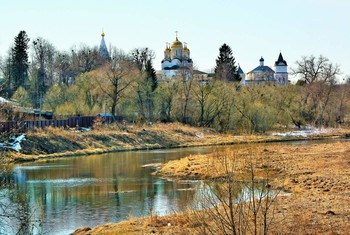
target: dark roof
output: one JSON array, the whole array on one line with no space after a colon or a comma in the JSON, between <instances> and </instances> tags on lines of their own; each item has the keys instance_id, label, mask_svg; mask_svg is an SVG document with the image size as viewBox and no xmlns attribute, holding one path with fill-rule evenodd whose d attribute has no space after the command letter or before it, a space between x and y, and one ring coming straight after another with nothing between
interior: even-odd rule
<instances>
[{"instance_id":1,"label":"dark roof","mask_svg":"<svg viewBox=\"0 0 350 235\"><path fill-rule=\"evenodd\" d=\"M274 73L276 72L269 67L267 66L259 66L257 67L248 73L257 72L269 72Z\"/></svg>"},{"instance_id":2,"label":"dark roof","mask_svg":"<svg viewBox=\"0 0 350 235\"><path fill-rule=\"evenodd\" d=\"M193 74L208 74L208 73L201 71L197 70L193 70Z\"/></svg>"},{"instance_id":3,"label":"dark roof","mask_svg":"<svg viewBox=\"0 0 350 235\"><path fill-rule=\"evenodd\" d=\"M238 68L238 73L240 74L244 74L244 73L240 66Z\"/></svg>"},{"instance_id":4,"label":"dark roof","mask_svg":"<svg viewBox=\"0 0 350 235\"><path fill-rule=\"evenodd\" d=\"M277 61L275 61L275 66L280 65L282 65L287 66L287 62L284 60L282 55L280 51L280 53Z\"/></svg>"},{"instance_id":5,"label":"dark roof","mask_svg":"<svg viewBox=\"0 0 350 235\"><path fill-rule=\"evenodd\" d=\"M165 67L164 70L175 70L180 68L180 66L176 65L174 65L170 67Z\"/></svg>"},{"instance_id":6,"label":"dark roof","mask_svg":"<svg viewBox=\"0 0 350 235\"><path fill-rule=\"evenodd\" d=\"M259 59L260 62L264 61L263 57L261 57L260 61Z\"/></svg>"}]
</instances>

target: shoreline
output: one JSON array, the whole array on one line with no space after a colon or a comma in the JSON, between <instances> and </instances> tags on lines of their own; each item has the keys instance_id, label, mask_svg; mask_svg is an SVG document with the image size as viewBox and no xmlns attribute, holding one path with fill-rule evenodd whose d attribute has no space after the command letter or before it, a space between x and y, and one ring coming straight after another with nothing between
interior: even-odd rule
<instances>
[{"instance_id":1,"label":"shoreline","mask_svg":"<svg viewBox=\"0 0 350 235\"><path fill-rule=\"evenodd\" d=\"M304 137L292 136L263 136L264 135L258 136L263 139L254 140L250 140L248 136L242 136L244 137L238 141L237 139L224 142L212 142L200 144L192 144L188 143L176 145L161 146L159 145L145 146L129 147L123 146L119 148L118 147L114 147L94 149L81 149L74 151L59 152L48 154L42 154L36 155L30 154L26 155L19 152L10 152L10 157L7 157L7 163L20 163L31 162L49 159L65 158L74 157L94 155L117 152L139 151L146 150L166 149L189 148L201 147L220 146L224 146L246 144L278 143L284 143L298 141L315 141L335 139L347 139L349 134L330 134L331 135L313 136ZM235 135L230 138L237 138ZM245 137L248 139L242 139Z\"/></svg>"},{"instance_id":2,"label":"shoreline","mask_svg":"<svg viewBox=\"0 0 350 235\"><path fill-rule=\"evenodd\" d=\"M231 134L219 133L212 129L207 128L193 127L177 123L172 123L164 124L158 123L151 126L128 126L121 130L117 127L113 126L82 132L49 127L44 130L38 130L26 133L25 138L20 144L21 148L20 152L10 151L4 151L0 152L7 161L7 163L17 163L47 159L81 156L117 152L163 149L195 147L232 145L240 144L271 143L299 141L306 141L341 138L348 138L350 135L350 128L319 130L321 129L307 129L304 133L297 130L292 130L289 135L284 135L288 130L284 130L284 133L248 134Z\"/></svg>"}]
</instances>

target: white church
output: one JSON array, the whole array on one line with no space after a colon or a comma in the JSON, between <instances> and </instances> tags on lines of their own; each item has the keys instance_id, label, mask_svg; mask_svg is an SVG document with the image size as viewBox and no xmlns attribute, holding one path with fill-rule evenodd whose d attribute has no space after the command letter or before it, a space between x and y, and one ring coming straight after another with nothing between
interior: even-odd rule
<instances>
[{"instance_id":1,"label":"white church","mask_svg":"<svg viewBox=\"0 0 350 235\"><path fill-rule=\"evenodd\" d=\"M268 82L275 82L275 83L283 85L288 83L288 73L287 68L288 66L282 55L282 53L280 53L278 58L276 62L275 60L274 66L275 70L274 70L268 66L264 65L264 60L262 56L259 61L259 66L254 69L246 74L244 74L243 70L239 67L239 71L241 78L242 78L241 83L246 85L251 84L263 83Z\"/></svg>"},{"instance_id":2,"label":"white church","mask_svg":"<svg viewBox=\"0 0 350 235\"><path fill-rule=\"evenodd\" d=\"M162 73L162 79L171 78L175 78L180 77L188 79L192 78L193 68L193 62L190 56L190 51L186 43L182 43L178 38L177 33L176 34L176 39L171 44L167 43L164 52L164 58L161 63Z\"/></svg>"}]
</instances>

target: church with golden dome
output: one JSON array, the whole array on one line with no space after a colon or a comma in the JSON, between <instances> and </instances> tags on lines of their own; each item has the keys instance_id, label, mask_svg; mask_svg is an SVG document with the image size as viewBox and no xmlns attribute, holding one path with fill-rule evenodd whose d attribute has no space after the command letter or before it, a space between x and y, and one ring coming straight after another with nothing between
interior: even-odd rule
<instances>
[{"instance_id":1,"label":"church with golden dome","mask_svg":"<svg viewBox=\"0 0 350 235\"><path fill-rule=\"evenodd\" d=\"M182 43L178 38L177 31L176 34L176 39L171 44L167 43L164 52L164 58L161 63L162 67L162 79L171 78L178 78L180 77L188 79L192 77L193 66L193 62L190 56L190 51L186 43Z\"/></svg>"}]
</instances>

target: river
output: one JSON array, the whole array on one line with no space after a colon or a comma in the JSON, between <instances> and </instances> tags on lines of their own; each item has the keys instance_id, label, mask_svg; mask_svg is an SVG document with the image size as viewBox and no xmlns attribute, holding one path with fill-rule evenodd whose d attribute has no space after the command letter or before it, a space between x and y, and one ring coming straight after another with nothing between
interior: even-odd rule
<instances>
[{"instance_id":1,"label":"river","mask_svg":"<svg viewBox=\"0 0 350 235\"><path fill-rule=\"evenodd\" d=\"M12 170L15 184L14 195L20 195L22 201L18 203L18 197L5 198L11 202L13 210L24 207L30 215L25 220L35 226L31 229L34 233L53 234L68 234L77 228L87 226L92 227L110 222L117 222L128 219L130 215L136 217L149 215L151 208L158 216L178 211L192 203L196 196L196 192L194 189L199 181L188 181L172 182L151 174L156 170L146 165L157 163L162 163L192 154L206 153L211 152L213 148L192 148L161 150L111 153L93 156L76 157L43 161L15 165ZM13 220L8 222L13 231L6 230L7 234L15 233L18 229L18 221Z\"/></svg>"}]
</instances>

